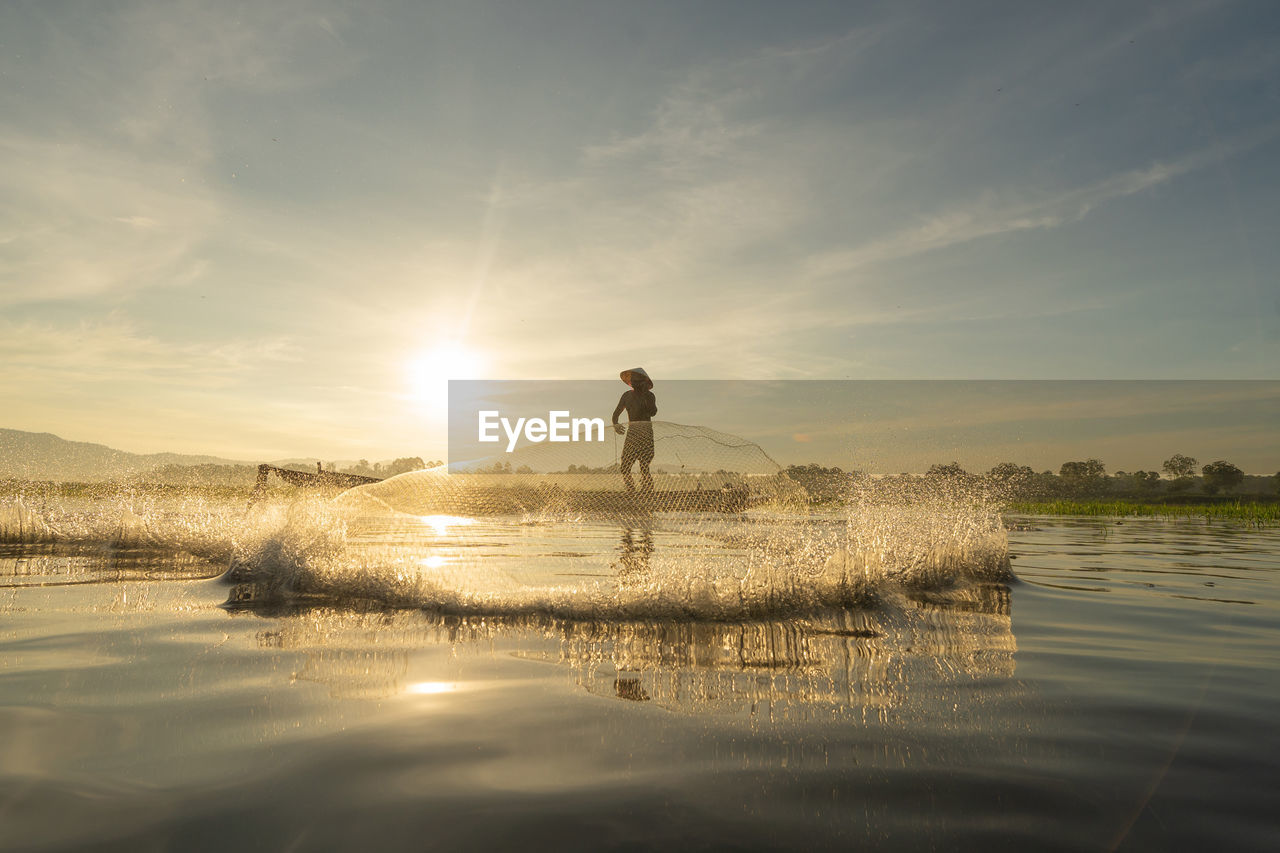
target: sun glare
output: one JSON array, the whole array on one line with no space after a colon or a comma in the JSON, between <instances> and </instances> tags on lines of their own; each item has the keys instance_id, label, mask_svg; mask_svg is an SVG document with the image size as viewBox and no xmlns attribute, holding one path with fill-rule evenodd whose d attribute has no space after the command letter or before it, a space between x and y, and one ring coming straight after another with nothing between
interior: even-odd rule
<instances>
[{"instance_id":1,"label":"sun glare","mask_svg":"<svg viewBox=\"0 0 1280 853\"><path fill-rule=\"evenodd\" d=\"M425 695L436 695L446 693L456 692L459 689L455 683L439 682L420 682L412 684L407 687L407 692L412 694Z\"/></svg>"},{"instance_id":2,"label":"sun glare","mask_svg":"<svg viewBox=\"0 0 1280 853\"><path fill-rule=\"evenodd\" d=\"M478 379L486 367L485 359L474 351L455 343L448 343L415 355L406 362L405 369L408 397L423 411L429 413L443 411L448 401L448 380Z\"/></svg>"},{"instance_id":3,"label":"sun glare","mask_svg":"<svg viewBox=\"0 0 1280 853\"><path fill-rule=\"evenodd\" d=\"M469 517L439 514L417 517L420 522L431 527L436 535L441 536L447 535L451 527L460 526L467 526L475 523L475 520Z\"/></svg>"}]
</instances>

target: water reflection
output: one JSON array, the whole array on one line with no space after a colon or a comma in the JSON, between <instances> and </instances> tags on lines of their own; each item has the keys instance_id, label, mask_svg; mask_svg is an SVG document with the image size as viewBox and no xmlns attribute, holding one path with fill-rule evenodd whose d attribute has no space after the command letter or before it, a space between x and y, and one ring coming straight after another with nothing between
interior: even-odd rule
<instances>
[{"instance_id":1,"label":"water reflection","mask_svg":"<svg viewBox=\"0 0 1280 853\"><path fill-rule=\"evenodd\" d=\"M568 620L534 614L457 616L419 611L269 604L251 584L233 587L227 608L278 620L274 627L257 632L260 647L303 651L304 663L291 674L292 681L322 684L333 697L378 699L411 692L413 683L448 680L449 674L411 674L416 650L448 646L453 655L501 653L564 667L578 686L590 693L630 702L644 702L678 712L773 718L872 712L884 718L939 690L954 692L957 686L1009 679L1014 675L1016 642L1012 632L1009 588L998 584L973 584L955 588L890 592L867 609L839 609L795 619L728 622L661 620ZM640 572L651 547L640 530L625 536L618 572Z\"/></svg>"},{"instance_id":2,"label":"water reflection","mask_svg":"<svg viewBox=\"0 0 1280 853\"><path fill-rule=\"evenodd\" d=\"M639 586L647 583L651 575L651 558L655 550L652 526L623 526L618 560L614 565L617 571L619 585L623 588Z\"/></svg>"},{"instance_id":3,"label":"water reflection","mask_svg":"<svg viewBox=\"0 0 1280 853\"><path fill-rule=\"evenodd\" d=\"M66 586L160 579L172 580L216 577L225 567L205 557L165 548L114 545L110 543L25 544L0 544L0 587L33 587Z\"/></svg>"},{"instance_id":4,"label":"water reflection","mask_svg":"<svg viewBox=\"0 0 1280 853\"><path fill-rule=\"evenodd\" d=\"M998 585L980 585L947 591L887 597L874 607L861 610L840 609L802 619L736 623L692 622L576 622L557 625L557 647L519 652L523 657L556 662L570 668L580 686L593 693L695 713L787 715L846 710L890 712L921 690L1012 677L1016 644L1011 628L1009 589Z\"/></svg>"},{"instance_id":5,"label":"water reflection","mask_svg":"<svg viewBox=\"0 0 1280 853\"><path fill-rule=\"evenodd\" d=\"M374 615L333 611L316 611L281 620L279 627L258 631L255 638L259 648L302 651L304 655L302 665L291 672L291 681L318 684L326 688L330 698L381 699L412 690L414 684L407 679L411 645L407 641L413 633L414 620L391 614ZM388 631L395 640L388 646L380 641L383 631Z\"/></svg>"}]
</instances>

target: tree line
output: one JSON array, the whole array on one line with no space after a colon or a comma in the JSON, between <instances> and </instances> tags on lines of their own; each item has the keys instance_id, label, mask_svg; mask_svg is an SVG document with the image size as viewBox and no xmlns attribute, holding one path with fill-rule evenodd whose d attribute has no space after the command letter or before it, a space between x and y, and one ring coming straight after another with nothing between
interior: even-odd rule
<instances>
[{"instance_id":1,"label":"tree line","mask_svg":"<svg viewBox=\"0 0 1280 853\"><path fill-rule=\"evenodd\" d=\"M1064 462L1056 473L1050 470L1036 472L1032 467L1010 462L1001 463L984 472L969 472L956 462L932 465L924 475L901 474L888 477L908 483L933 480L955 483L981 483L1001 487L1003 491L1028 498L1078 497L1122 494L1141 496L1171 495L1180 493L1213 495L1234 493L1244 482L1246 475L1237 465L1221 459L1201 466L1196 458L1176 453L1162 464L1163 475L1155 471L1118 471L1108 475L1105 464L1097 458ZM811 463L787 467L786 474L806 489L815 502L842 500L865 474ZM1270 478L1273 492L1280 493L1280 471Z\"/></svg>"},{"instance_id":2,"label":"tree line","mask_svg":"<svg viewBox=\"0 0 1280 853\"><path fill-rule=\"evenodd\" d=\"M342 473L384 479L404 473L443 465L443 461L435 460L426 463L420 456L399 458L387 463L376 462L372 463L364 459L337 471L334 463L328 463L323 469ZM286 466L300 470L309 470L302 466Z\"/></svg>"}]
</instances>

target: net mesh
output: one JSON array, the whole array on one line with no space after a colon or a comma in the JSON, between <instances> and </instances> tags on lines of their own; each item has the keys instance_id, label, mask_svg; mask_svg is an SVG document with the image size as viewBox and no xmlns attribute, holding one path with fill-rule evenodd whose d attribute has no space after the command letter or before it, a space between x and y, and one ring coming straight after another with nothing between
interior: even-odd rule
<instances>
[{"instance_id":1,"label":"net mesh","mask_svg":"<svg viewBox=\"0 0 1280 853\"><path fill-rule=\"evenodd\" d=\"M339 499L340 504L373 513L493 515L564 513L576 516L603 517L641 513L690 512L739 513L762 507L802 510L807 504L807 495L758 445L742 438L703 427L663 422L628 426L629 432L607 434L604 441L531 444L517 450L400 476L347 491Z\"/></svg>"},{"instance_id":2,"label":"net mesh","mask_svg":"<svg viewBox=\"0 0 1280 853\"><path fill-rule=\"evenodd\" d=\"M277 529L263 523L260 537L243 537L227 577L250 590L244 600L372 601L457 615L542 616L578 620L740 620L816 614L869 604L898 587L943 586L1008 578L1007 540L996 513L974 495L943 489L906 490L893 480L848 482L842 505L809 507L807 493L754 442L707 428L654 422L649 483L634 463L631 489L625 479L626 435L615 442L540 444L356 487L327 502L290 506ZM276 508L264 504L254 510L261 517Z\"/></svg>"}]
</instances>

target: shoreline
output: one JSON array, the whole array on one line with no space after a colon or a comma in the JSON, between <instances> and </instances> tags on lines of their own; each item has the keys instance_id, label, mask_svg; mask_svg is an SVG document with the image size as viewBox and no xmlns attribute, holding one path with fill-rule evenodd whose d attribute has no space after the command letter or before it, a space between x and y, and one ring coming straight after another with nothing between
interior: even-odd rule
<instances>
[{"instance_id":1,"label":"shoreline","mask_svg":"<svg viewBox=\"0 0 1280 853\"><path fill-rule=\"evenodd\" d=\"M1157 503L1118 499L1054 499L1039 501L1013 501L1006 504L1002 510L1009 514L1044 516L1143 517L1195 518L1244 521L1261 525L1280 524L1280 501L1243 501L1207 503Z\"/></svg>"}]
</instances>

